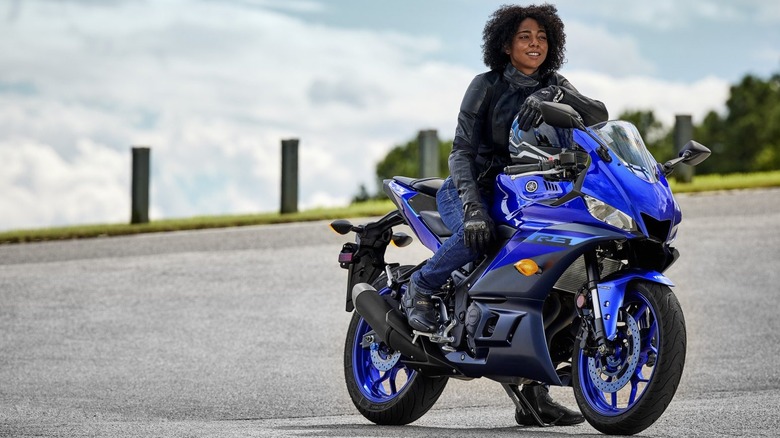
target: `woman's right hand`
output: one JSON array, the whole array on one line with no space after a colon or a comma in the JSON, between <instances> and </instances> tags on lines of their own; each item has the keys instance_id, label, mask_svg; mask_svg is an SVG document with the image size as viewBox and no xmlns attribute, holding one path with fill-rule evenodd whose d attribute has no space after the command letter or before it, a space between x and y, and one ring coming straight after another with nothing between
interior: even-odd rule
<instances>
[{"instance_id":1,"label":"woman's right hand","mask_svg":"<svg viewBox=\"0 0 780 438\"><path fill-rule=\"evenodd\" d=\"M479 253L483 253L493 238L495 225L492 220L484 208L475 207L473 208L466 208L464 222L464 240L466 245L474 251Z\"/></svg>"}]
</instances>

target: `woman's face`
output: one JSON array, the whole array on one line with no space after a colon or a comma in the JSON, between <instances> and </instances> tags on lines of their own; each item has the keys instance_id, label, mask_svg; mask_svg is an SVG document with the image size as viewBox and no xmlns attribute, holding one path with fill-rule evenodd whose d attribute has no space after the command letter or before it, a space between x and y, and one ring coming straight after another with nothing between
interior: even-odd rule
<instances>
[{"instance_id":1,"label":"woman's face","mask_svg":"<svg viewBox=\"0 0 780 438\"><path fill-rule=\"evenodd\" d=\"M535 72L545 60L548 52L548 45L547 36L544 28L540 26L536 20L532 18L526 18L520 24L516 33L511 42L511 46L507 49L507 53L513 66L522 73L529 75Z\"/></svg>"}]
</instances>

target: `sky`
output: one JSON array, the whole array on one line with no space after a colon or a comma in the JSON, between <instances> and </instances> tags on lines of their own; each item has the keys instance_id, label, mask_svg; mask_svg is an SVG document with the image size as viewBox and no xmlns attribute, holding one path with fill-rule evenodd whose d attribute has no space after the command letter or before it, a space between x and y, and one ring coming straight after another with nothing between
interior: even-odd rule
<instances>
[{"instance_id":1,"label":"sky","mask_svg":"<svg viewBox=\"0 0 780 438\"><path fill-rule=\"evenodd\" d=\"M0 230L84 224L130 222L131 147L150 146L152 167L150 219L279 211L282 139L299 138L299 209L347 205L361 184L376 192L375 166L394 146L407 143L422 129L436 129L441 139L453 139L459 104L472 77L487 70L481 60L482 29L490 14L504 2L471 0L145 0L0 0ZM561 71L582 93L605 102L613 118L626 110L651 110L669 127L677 114L691 114L696 124L710 111L724 112L730 88L748 74L764 77L780 72L780 2L773 0L630 1L604 0L597 2L554 1L565 24L568 58Z\"/></svg>"}]
</instances>

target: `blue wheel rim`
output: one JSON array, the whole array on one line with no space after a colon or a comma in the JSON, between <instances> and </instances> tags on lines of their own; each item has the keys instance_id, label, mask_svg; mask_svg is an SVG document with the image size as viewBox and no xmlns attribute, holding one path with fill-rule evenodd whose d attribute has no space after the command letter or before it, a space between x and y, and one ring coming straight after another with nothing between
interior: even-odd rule
<instances>
[{"instance_id":1,"label":"blue wheel rim","mask_svg":"<svg viewBox=\"0 0 780 438\"><path fill-rule=\"evenodd\" d=\"M400 396L414 379L417 372L407 367L400 359L392 368L386 371L381 371L374 366L371 357L371 348L363 348L361 344L363 337L373 329L360 317L353 342L352 366L355 380L362 395L373 403L386 403L395 399ZM386 293L386 290L379 293Z\"/></svg>"},{"instance_id":2,"label":"blue wheel rim","mask_svg":"<svg viewBox=\"0 0 780 438\"><path fill-rule=\"evenodd\" d=\"M631 409L640 401L652 379L659 356L658 346L661 341L655 309L643 295L636 291L629 291L621 309L631 315L639 328L639 356L634 365L630 359L629 348L616 348L617 352L610 358L602 357L598 354L593 358L586 356L582 350L578 355L578 376L583 396L589 406L599 414L605 416L615 416L620 415ZM596 382L588 361L595 361L607 371L618 374L622 371L630 374L626 383L620 389L604 391L603 387L608 386L610 381L618 376L612 377L602 374L603 382ZM626 333L628 324L622 324L623 330L618 331L618 340L627 339L631 344L631 336ZM627 317L621 316L622 322L626 322Z\"/></svg>"}]
</instances>

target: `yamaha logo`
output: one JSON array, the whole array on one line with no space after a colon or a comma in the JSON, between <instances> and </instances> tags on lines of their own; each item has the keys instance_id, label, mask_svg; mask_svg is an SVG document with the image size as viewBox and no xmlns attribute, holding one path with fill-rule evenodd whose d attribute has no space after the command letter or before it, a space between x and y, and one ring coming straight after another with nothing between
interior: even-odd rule
<instances>
[{"instance_id":1,"label":"yamaha logo","mask_svg":"<svg viewBox=\"0 0 780 438\"><path fill-rule=\"evenodd\" d=\"M532 180L526 183L525 188L526 192L533 193L537 191L538 189L538 184L536 181Z\"/></svg>"}]
</instances>

